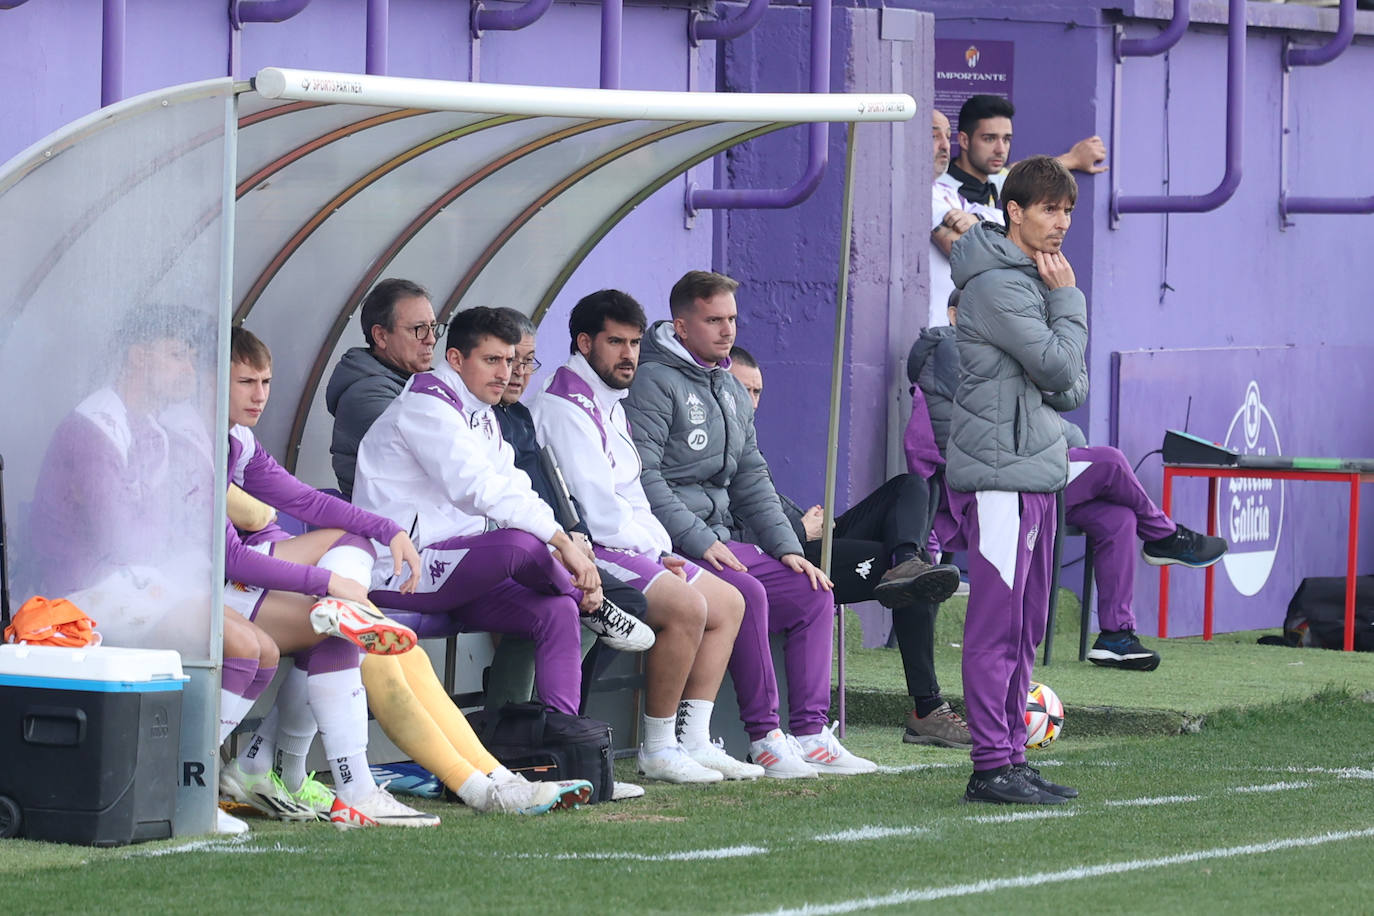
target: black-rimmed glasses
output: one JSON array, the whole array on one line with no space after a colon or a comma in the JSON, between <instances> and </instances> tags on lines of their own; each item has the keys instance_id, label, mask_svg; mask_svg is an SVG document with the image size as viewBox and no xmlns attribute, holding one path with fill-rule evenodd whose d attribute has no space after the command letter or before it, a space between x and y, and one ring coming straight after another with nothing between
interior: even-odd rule
<instances>
[{"instance_id":1,"label":"black-rimmed glasses","mask_svg":"<svg viewBox=\"0 0 1374 916\"><path fill-rule=\"evenodd\" d=\"M433 334L436 340L444 336L447 329L447 322L433 322L435 323L420 324L414 325L409 328L414 334L417 340L424 341L429 334Z\"/></svg>"},{"instance_id":2,"label":"black-rimmed glasses","mask_svg":"<svg viewBox=\"0 0 1374 916\"><path fill-rule=\"evenodd\" d=\"M513 363L513 368L528 373L536 372L540 369L542 364L532 356L525 359L518 359Z\"/></svg>"}]
</instances>

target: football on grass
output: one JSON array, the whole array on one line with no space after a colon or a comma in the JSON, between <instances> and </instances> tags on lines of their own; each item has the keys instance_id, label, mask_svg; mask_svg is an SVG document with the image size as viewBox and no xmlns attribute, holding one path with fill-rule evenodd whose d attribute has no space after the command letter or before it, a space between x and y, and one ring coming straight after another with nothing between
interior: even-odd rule
<instances>
[{"instance_id":1,"label":"football on grass","mask_svg":"<svg viewBox=\"0 0 1374 916\"><path fill-rule=\"evenodd\" d=\"M1055 692L1046 685L1035 682L1030 682L1025 718L1027 728L1026 747L1031 750L1046 747L1059 737L1063 729L1064 719L1063 704Z\"/></svg>"}]
</instances>

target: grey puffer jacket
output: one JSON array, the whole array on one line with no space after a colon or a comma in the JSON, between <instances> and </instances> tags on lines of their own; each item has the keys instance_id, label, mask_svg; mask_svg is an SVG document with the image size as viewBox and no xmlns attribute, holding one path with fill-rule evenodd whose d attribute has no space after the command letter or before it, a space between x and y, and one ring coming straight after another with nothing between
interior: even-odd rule
<instances>
[{"instance_id":1,"label":"grey puffer jacket","mask_svg":"<svg viewBox=\"0 0 1374 916\"><path fill-rule=\"evenodd\" d=\"M670 321L655 322L643 339L639 368L624 404L642 464L641 482L652 510L669 534L676 550L697 558L715 542L743 538L746 525L755 544L774 557L803 553L800 543L783 511L755 439L752 405L743 386L723 366L705 367L695 360L675 337Z\"/></svg>"},{"instance_id":2,"label":"grey puffer jacket","mask_svg":"<svg viewBox=\"0 0 1374 916\"><path fill-rule=\"evenodd\" d=\"M354 347L346 351L330 377L326 390L326 407L335 420L331 444L332 465L341 491L346 499L350 499L354 481L358 447L362 437L386 408L401 392L410 375L380 361L366 347Z\"/></svg>"},{"instance_id":3,"label":"grey puffer jacket","mask_svg":"<svg viewBox=\"0 0 1374 916\"><path fill-rule=\"evenodd\" d=\"M920 388L925 398L935 441L942 455L946 452L954 399L959 380L959 359L954 325L923 329L909 352L907 370L909 380Z\"/></svg>"},{"instance_id":4,"label":"grey puffer jacket","mask_svg":"<svg viewBox=\"0 0 1374 916\"><path fill-rule=\"evenodd\" d=\"M1048 290L1031 258L1008 239L1000 226L985 222L973 227L956 243L951 256L952 277L962 292L956 338L962 374L954 399L945 479L957 491L1055 492L1066 486L1068 471L1067 446L1059 413L1079 406L1088 393L1084 355L1087 341L1086 304L1082 293L1075 286Z\"/></svg>"}]
</instances>

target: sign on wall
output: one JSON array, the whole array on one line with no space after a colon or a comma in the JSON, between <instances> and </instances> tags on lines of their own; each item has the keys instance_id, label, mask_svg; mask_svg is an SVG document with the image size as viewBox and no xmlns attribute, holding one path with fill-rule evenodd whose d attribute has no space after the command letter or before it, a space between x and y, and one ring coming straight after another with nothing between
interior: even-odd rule
<instances>
[{"instance_id":1,"label":"sign on wall","mask_svg":"<svg viewBox=\"0 0 1374 916\"><path fill-rule=\"evenodd\" d=\"M1165 429L1184 429L1245 454L1351 458L1374 457L1374 428L1336 406L1335 392L1367 390L1374 377L1367 347L1285 346L1133 351L1115 353L1115 442L1132 465L1142 461L1138 476L1152 499L1160 500L1162 475L1159 458L1146 455L1160 446ZM1344 485L1264 479L1222 479L1215 505L1207 506L1205 480L1176 479L1172 515L1180 523L1202 532L1210 514L1230 550L1216 571L1216 632L1278 627L1297 584L1304 577L1345 575L1350 491ZM1177 568L1171 579L1170 636L1201 633L1203 574ZM1157 632L1158 572L1142 563L1138 565L1133 603L1139 631ZM1364 510L1359 573L1374 571L1373 511Z\"/></svg>"},{"instance_id":2,"label":"sign on wall","mask_svg":"<svg viewBox=\"0 0 1374 916\"><path fill-rule=\"evenodd\" d=\"M972 95L987 94L1012 99L1014 42L950 38L936 38L935 45L934 107L949 118L952 127L951 160L959 155L957 141L958 113L964 102Z\"/></svg>"}]
</instances>

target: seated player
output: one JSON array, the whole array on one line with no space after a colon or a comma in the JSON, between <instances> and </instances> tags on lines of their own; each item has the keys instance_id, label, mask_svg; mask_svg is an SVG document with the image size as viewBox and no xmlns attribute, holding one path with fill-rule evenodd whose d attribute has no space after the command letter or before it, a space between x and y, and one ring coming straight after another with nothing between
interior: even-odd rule
<instances>
[{"instance_id":1,"label":"seated player","mask_svg":"<svg viewBox=\"0 0 1374 916\"><path fill-rule=\"evenodd\" d=\"M411 375L404 389L371 426L359 445L354 491L357 506L405 521L421 546L421 581L415 594L400 591L400 576L377 575L372 598L382 607L449 615L465 629L515 635L535 641L535 685L543 702L562 712L577 715L580 698L580 615L600 608L603 601L596 566L572 541L514 463L512 448L502 439L492 407L504 393L521 333L509 319L488 308L478 307L457 313L449 326L444 360L433 371Z\"/></svg>"},{"instance_id":2,"label":"seated player","mask_svg":"<svg viewBox=\"0 0 1374 916\"><path fill-rule=\"evenodd\" d=\"M915 707L907 717L903 742L969 749L968 725L941 695L934 665L935 622L938 606L959 586L959 569L951 565L932 565L924 554L938 497L927 481L913 473L896 476L834 519L831 570L838 604L876 600L893 609L893 630L901 650L907 685ZM797 504L779 492L782 508L801 540L808 559L819 563L823 520L823 507L814 506L804 512ZM756 359L740 346L732 348L730 371L741 382L757 411L761 398L764 377Z\"/></svg>"},{"instance_id":3,"label":"seated player","mask_svg":"<svg viewBox=\"0 0 1374 916\"><path fill-rule=\"evenodd\" d=\"M643 339L640 364L624 406L642 466L641 481L652 511L670 537L674 549L741 591L746 610L728 667L738 695L752 759L774 777L807 777L820 772L840 774L872 772L876 765L845 750L827 725L835 609L829 578L809 561L782 510L754 436L752 407L743 388L727 369L735 332L737 282L720 274L692 270L676 283L668 298L672 320L654 323ZM790 735L780 730L778 691L768 634L783 634L788 678ZM757 539L755 544L743 541L745 524Z\"/></svg>"},{"instance_id":4,"label":"seated player","mask_svg":"<svg viewBox=\"0 0 1374 916\"><path fill-rule=\"evenodd\" d=\"M368 603L366 589L376 557L371 538L390 545L396 576L406 561L418 569L418 558L408 536L391 520L360 510L296 481L259 446L252 432L267 401L271 372L271 356L261 341L243 328L234 328L231 337L229 479L244 492L321 529L293 538L273 524L242 541L231 523L226 522L225 603L236 614L267 634L282 652L295 655L294 674L279 693L276 707L285 732L319 729L334 776L334 794L328 818L338 827L437 825L439 819L402 805L373 781L366 759L367 707L359 669L359 647L381 654L408 651L415 643L414 633L382 616ZM295 764L284 769L281 788L288 797L305 789L305 744L304 748L280 748ZM233 762L222 769L222 783L230 796L267 792ZM413 590L417 576L413 574L403 587Z\"/></svg>"},{"instance_id":5,"label":"seated player","mask_svg":"<svg viewBox=\"0 0 1374 916\"><path fill-rule=\"evenodd\" d=\"M617 290L603 290L582 298L571 311L569 326L573 356L555 372L535 403L535 421L541 440L554 449L567 484L583 513L603 577L614 574L642 592L648 603L647 620L658 636L647 657L646 697L638 769L647 777L677 783L701 783L732 779L754 779L765 774L763 767L735 760L710 741L710 716L743 616L743 600L736 589L671 552L671 539L651 512L640 482L640 465L622 404L637 369L640 342L647 323L643 310L633 298Z\"/></svg>"},{"instance_id":6,"label":"seated player","mask_svg":"<svg viewBox=\"0 0 1374 916\"><path fill-rule=\"evenodd\" d=\"M1099 666L1151 671L1160 665L1160 654L1144 646L1135 633L1136 620L1132 609L1135 569L1135 543L1141 541L1141 554L1150 565L1177 564L1199 569L1216 563L1227 551L1224 539L1200 534L1173 522L1157 508L1141 485L1122 452L1110 446L1087 447L1081 430L1065 419L1064 427L1069 446L1070 477L1064 491L1065 521L1082 529L1093 547L1094 576L1098 589L1098 617L1101 630L1087 658ZM948 312L949 326L924 329L909 354L908 376L923 394L936 447L943 453L947 443L953 394L959 380L959 354L955 339L960 293L956 289L949 298Z\"/></svg>"},{"instance_id":7,"label":"seated player","mask_svg":"<svg viewBox=\"0 0 1374 916\"><path fill-rule=\"evenodd\" d=\"M404 751L430 770L466 804L478 811L535 814L580 803L590 797L591 785L584 780L531 783L502 766L481 744L463 716L443 690L425 653L413 651L367 655L360 666L367 702L386 734ZM304 759L316 729L308 706L294 700L309 690L309 669L317 650L297 654L297 663L282 686L273 712L223 772L229 795L271 815L288 819L319 814L326 795L306 776L303 790L289 789L304 772ZM235 329L230 408L245 427L254 425L266 404L271 366L267 348L247 331ZM346 510L342 520L367 523L373 516L305 487L271 463L273 492L294 505L321 506L328 511ZM272 544L275 552L294 547L293 542L338 532L312 532L300 539L287 539L283 531L239 499L230 501L231 520L251 529L249 543ZM282 625L272 612L279 606L301 605L296 596L270 592L259 598L258 618L274 630ZM394 568L405 562L418 571L419 559L405 534L390 536ZM262 465L272 460L259 450L262 461L245 465L245 477L262 477ZM352 613L378 617L365 596ZM385 534L397 527L389 523L373 530ZM326 608L318 607L311 613L317 620ZM364 576L360 565L351 571L354 576ZM412 587L418 572L403 587ZM361 549L371 555L371 542ZM382 648L378 639L371 648Z\"/></svg>"}]
</instances>

